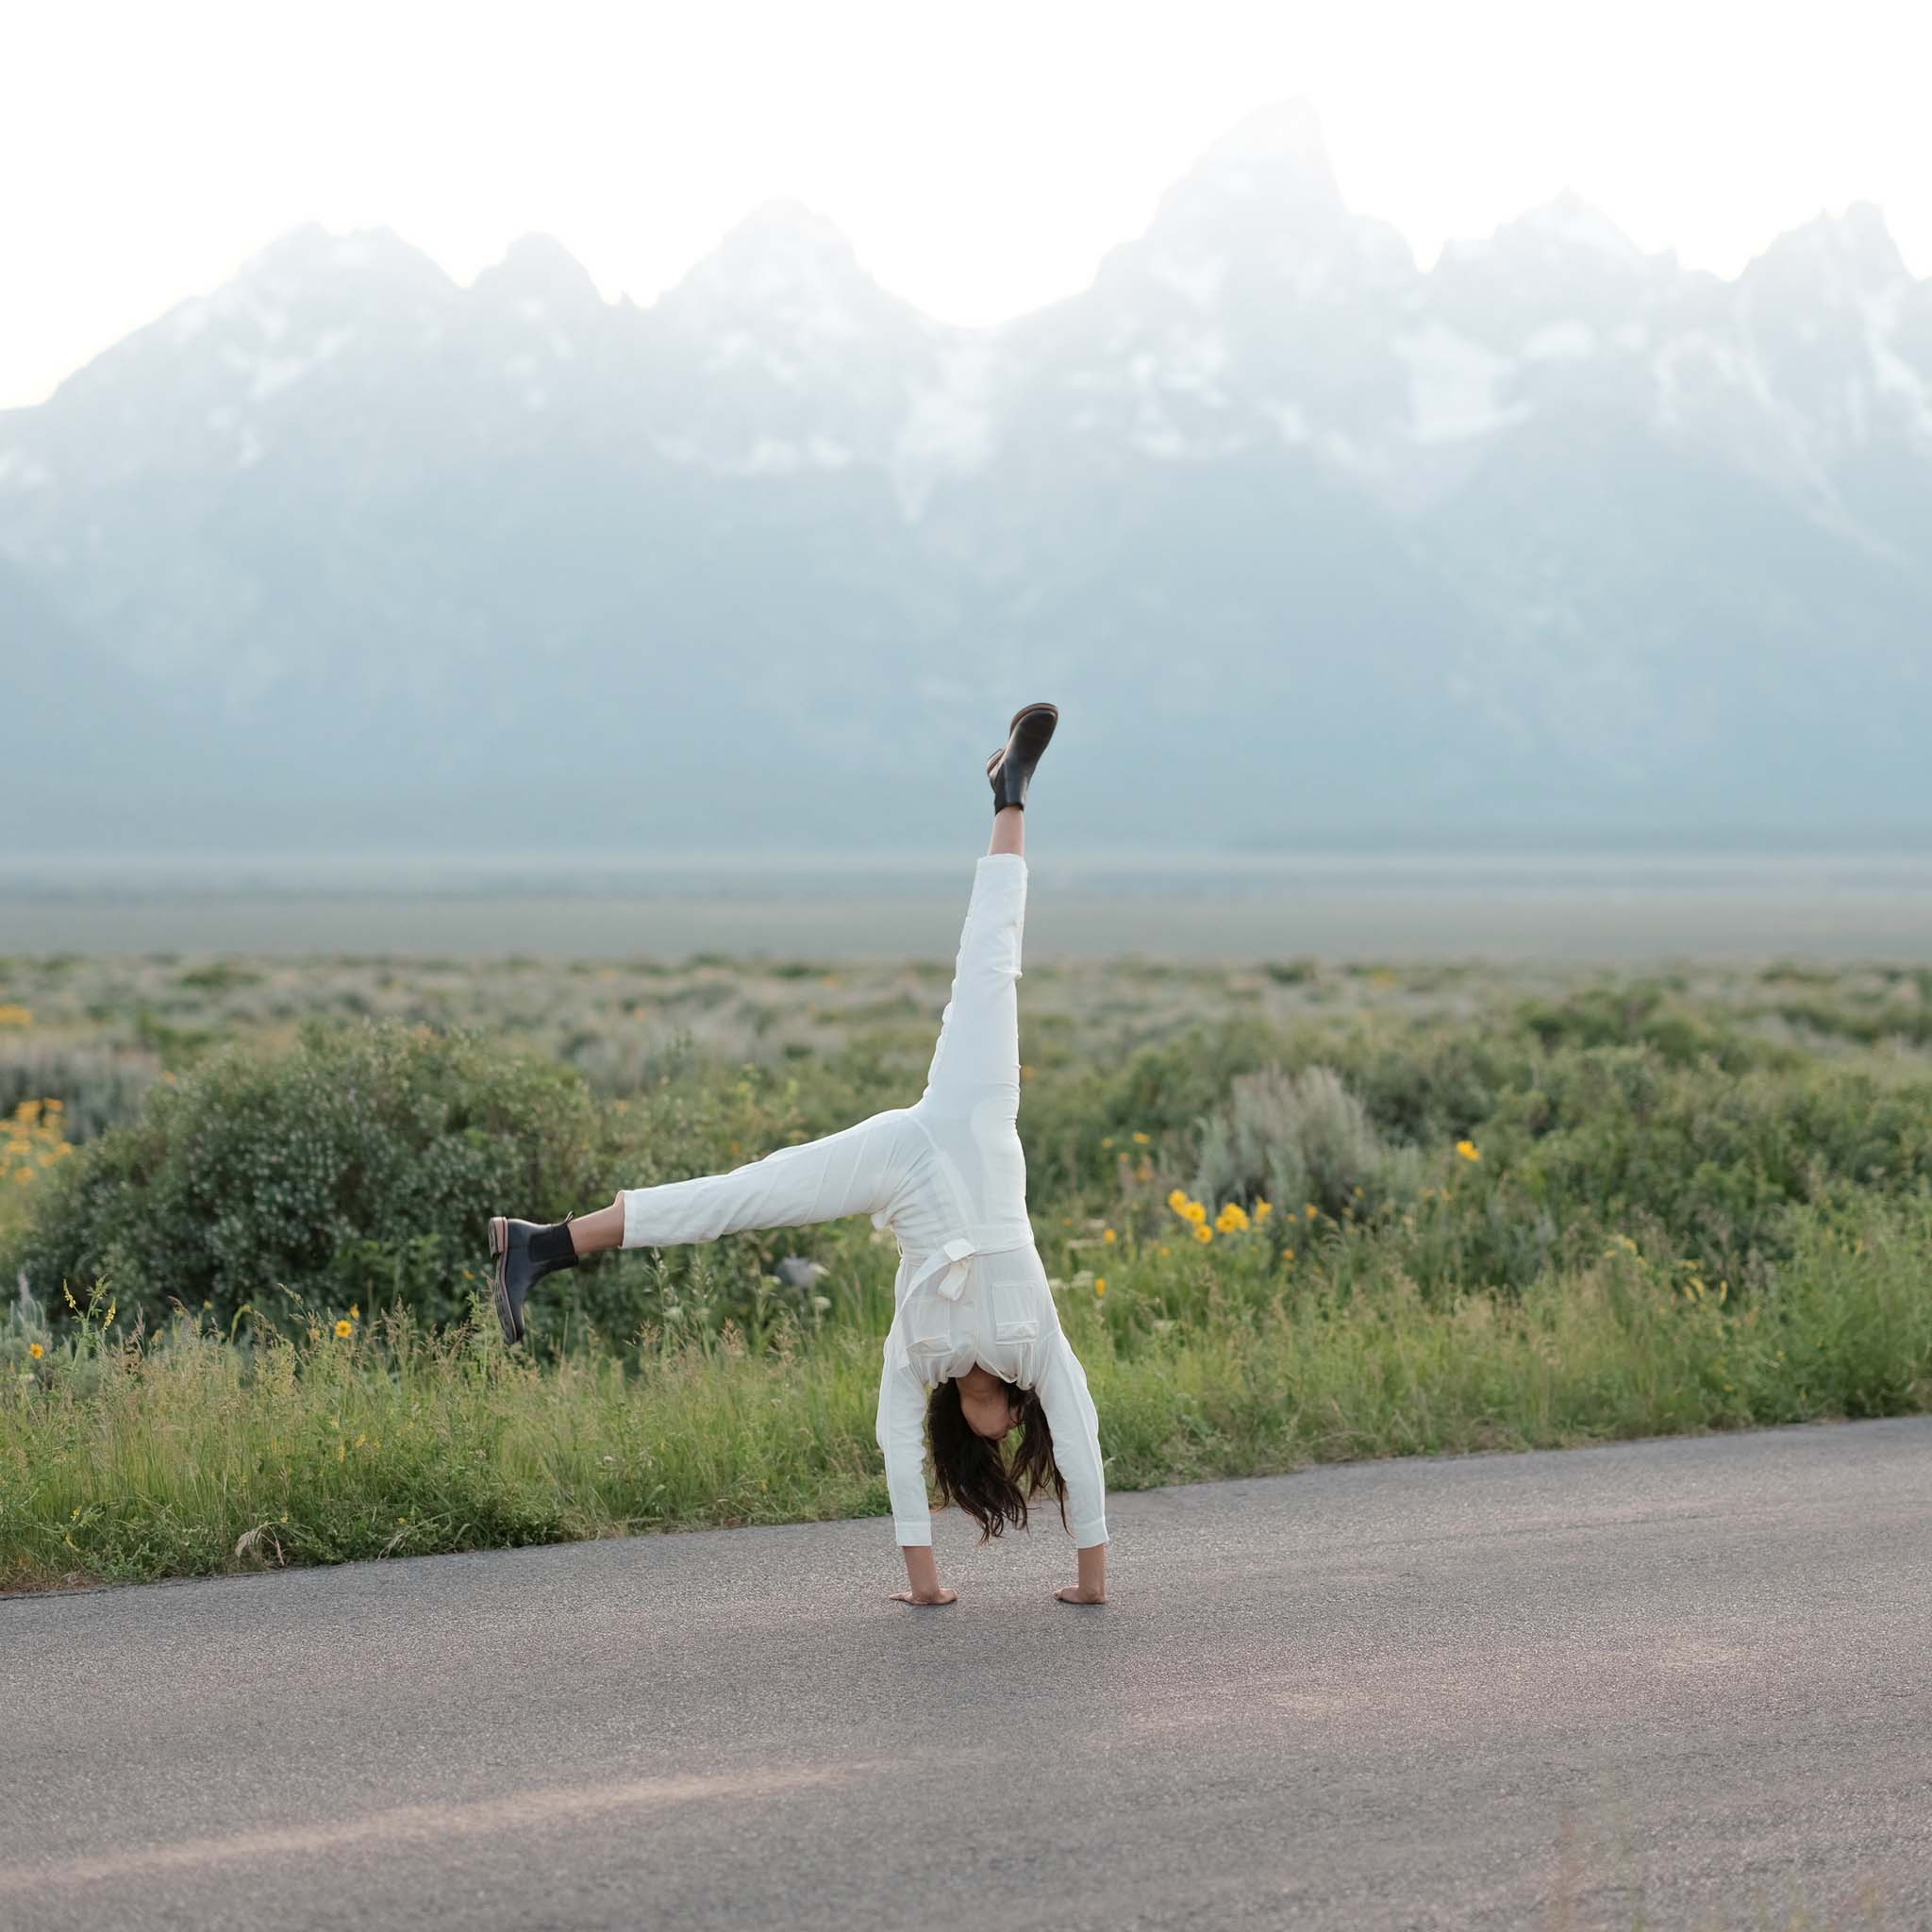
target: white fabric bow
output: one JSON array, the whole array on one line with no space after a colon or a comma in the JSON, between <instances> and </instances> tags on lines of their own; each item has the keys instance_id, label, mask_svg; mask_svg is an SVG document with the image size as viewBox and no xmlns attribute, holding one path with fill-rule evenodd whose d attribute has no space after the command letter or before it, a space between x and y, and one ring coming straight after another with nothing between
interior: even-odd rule
<instances>
[{"instance_id":1,"label":"white fabric bow","mask_svg":"<svg viewBox=\"0 0 1932 1932\"><path fill-rule=\"evenodd\" d=\"M961 1297L967 1275L967 1262L977 1250L970 1240L960 1237L948 1241L943 1247L930 1255L914 1276L908 1288L908 1296L919 1289L934 1274L942 1269L944 1273L936 1290L941 1298L957 1302Z\"/></svg>"}]
</instances>

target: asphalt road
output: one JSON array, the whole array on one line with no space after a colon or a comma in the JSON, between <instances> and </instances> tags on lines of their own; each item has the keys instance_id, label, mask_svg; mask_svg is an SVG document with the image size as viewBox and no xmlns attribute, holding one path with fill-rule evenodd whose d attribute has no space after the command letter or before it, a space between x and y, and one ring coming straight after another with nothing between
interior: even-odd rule
<instances>
[{"instance_id":1,"label":"asphalt road","mask_svg":"<svg viewBox=\"0 0 1932 1932\"><path fill-rule=\"evenodd\" d=\"M1111 1499L1113 1601L1090 1609L1052 1600L1073 1567L1058 1530L983 1551L942 1514L939 1549L960 1602L923 1611L889 1602L898 1568L888 1521L719 1532L0 1602L0 1928L540 1927L1108 1927L1926 1926L1932 1914L1932 1418L1557 1453L1359 1465Z\"/></svg>"}]
</instances>

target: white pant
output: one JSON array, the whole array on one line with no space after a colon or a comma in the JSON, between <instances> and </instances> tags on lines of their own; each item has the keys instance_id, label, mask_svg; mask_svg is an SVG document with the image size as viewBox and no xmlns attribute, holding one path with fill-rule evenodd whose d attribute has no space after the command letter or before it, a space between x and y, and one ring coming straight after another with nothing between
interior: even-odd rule
<instances>
[{"instance_id":1,"label":"white pant","mask_svg":"<svg viewBox=\"0 0 1932 1932\"><path fill-rule=\"evenodd\" d=\"M1020 1091L1017 996L1027 873L1018 855L989 855L978 861L948 1003L922 1099L818 1141L784 1148L727 1174L624 1191L625 1247L673 1245L748 1229L808 1224L864 1212L897 1234L902 1251L876 1422L900 1544L929 1544L932 1533L923 1469L924 1391L980 1363L995 1374L1039 1391L1068 1488L1068 1521L1077 1545L1107 1541L1097 1424L1084 1374L1061 1329L1026 1216L1024 1161L1016 1127Z\"/></svg>"}]
</instances>

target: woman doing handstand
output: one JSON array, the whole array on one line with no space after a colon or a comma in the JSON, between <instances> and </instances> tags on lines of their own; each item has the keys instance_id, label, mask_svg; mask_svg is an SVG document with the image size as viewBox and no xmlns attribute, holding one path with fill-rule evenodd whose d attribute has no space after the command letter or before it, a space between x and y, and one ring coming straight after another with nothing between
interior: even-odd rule
<instances>
[{"instance_id":1,"label":"woman doing handstand","mask_svg":"<svg viewBox=\"0 0 1932 1932\"><path fill-rule=\"evenodd\" d=\"M1106 1600L1106 1505L1096 1417L1083 1371L1062 1329L1026 1214L1024 1160L1016 1124L1021 1085L1016 991L1026 890L1023 809L1030 777L1057 725L1057 708L1040 703L1015 714L1006 745L987 763L995 807L991 849L978 860L951 987L924 1094L911 1108L884 1111L834 1136L783 1149L724 1174L620 1191L609 1208L548 1226L501 1216L490 1223L495 1304L508 1341L522 1341L527 1293L541 1276L602 1250L710 1241L731 1232L821 1223L864 1212L896 1235L901 1251L876 1417L895 1528L909 1583L895 1600L926 1607L956 1600L938 1577L923 1463L928 1435L937 1490L979 1523L983 1541L1027 1522L1027 1497L1050 1486L1077 1553L1077 1582L1056 1592L1061 1602L1096 1605Z\"/></svg>"}]
</instances>

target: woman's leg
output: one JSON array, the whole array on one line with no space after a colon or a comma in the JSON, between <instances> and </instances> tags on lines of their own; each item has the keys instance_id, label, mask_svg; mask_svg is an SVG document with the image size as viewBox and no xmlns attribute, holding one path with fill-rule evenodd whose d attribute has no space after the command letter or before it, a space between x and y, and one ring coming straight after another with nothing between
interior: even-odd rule
<instances>
[{"instance_id":1,"label":"woman's leg","mask_svg":"<svg viewBox=\"0 0 1932 1932\"><path fill-rule=\"evenodd\" d=\"M829 1137L779 1149L763 1158L720 1174L620 1191L608 1207L566 1223L576 1257L621 1247L663 1246L715 1240L725 1234L752 1229L809 1224L880 1210L894 1191L904 1169L904 1111L888 1111Z\"/></svg>"},{"instance_id":2,"label":"woman's leg","mask_svg":"<svg viewBox=\"0 0 1932 1932\"><path fill-rule=\"evenodd\" d=\"M930 1111L938 1107L969 1106L993 1090L1010 1093L1012 1114L1017 1115L1020 1079L1017 996L1027 879L1024 847L1024 811L1010 808L997 814L991 849L977 862L956 961L955 974L921 1105Z\"/></svg>"},{"instance_id":3,"label":"woman's leg","mask_svg":"<svg viewBox=\"0 0 1932 1932\"><path fill-rule=\"evenodd\" d=\"M882 1210L896 1191L909 1151L903 1136L919 1133L899 1111L880 1116L825 1140L784 1150L726 1174L620 1192L609 1208L546 1227L499 1217L490 1224L497 1302L507 1336L521 1340L524 1297L541 1274L608 1248L701 1241L745 1228L794 1225ZM930 1115L958 1117L983 1156L987 1138L1014 1144L974 1164L977 1195L1024 1201L1024 1166L1013 1133L1020 1091L1016 988L1026 886L1024 800L1034 765L1052 736L1058 713L1053 706L1034 705L1014 715L1006 749L988 765L996 803L991 841L977 868L948 1001L921 1107Z\"/></svg>"},{"instance_id":4,"label":"woman's leg","mask_svg":"<svg viewBox=\"0 0 1932 1932\"><path fill-rule=\"evenodd\" d=\"M533 1287L546 1274L597 1252L620 1246L663 1246L708 1241L744 1229L800 1225L885 1210L906 1181L908 1158L924 1145L923 1136L904 1110L882 1113L833 1136L788 1147L728 1173L620 1192L608 1208L550 1226L499 1216L490 1224L493 1298L507 1340L513 1343L524 1338L524 1307Z\"/></svg>"},{"instance_id":5,"label":"woman's leg","mask_svg":"<svg viewBox=\"0 0 1932 1932\"><path fill-rule=\"evenodd\" d=\"M571 1218L567 1225L575 1255L578 1257L621 1247L623 1243L624 1221L624 1204L621 1192L610 1206L588 1215Z\"/></svg>"},{"instance_id":6,"label":"woman's leg","mask_svg":"<svg viewBox=\"0 0 1932 1932\"><path fill-rule=\"evenodd\" d=\"M702 1203L729 1199L742 1191L723 1186L758 1176L763 1205L749 1211L769 1214L776 1211L767 1184L779 1176L763 1173L766 1163L757 1163L727 1175L673 1184L669 1188L622 1191L610 1206L566 1224L577 1257L627 1245L666 1245L681 1240L716 1238L712 1236L644 1236L625 1243L626 1198L638 1195L632 1224L640 1228L656 1224L683 1225ZM979 902L977 885L962 942L948 1015L956 1013L963 990L968 991L968 1004L989 1008L970 1021L963 1030L981 1039L997 1038L997 1065L1008 1072L1018 1095L1017 1001L1012 997L1012 977L1003 973L990 979L977 960L967 960L968 939L998 936L1005 913L982 922L976 932L972 920ZM1020 807L1008 807L996 811L987 857L1024 858L1024 811ZM828 1173L821 1179L827 1199L847 1199L851 1181ZM809 1146L846 1157L845 1142L873 1123ZM1024 914L1024 870L1017 911L1013 914L1013 969L1017 975L1019 918ZM841 1218L845 1213L875 1210L869 1202L823 1215L810 1213L804 1220ZM802 1224L788 1218L735 1222L737 1227ZM974 1058L969 1049L946 1057L963 1062ZM804 1153L806 1149L786 1149L769 1159ZM954 1030L950 1018L941 1031Z\"/></svg>"},{"instance_id":7,"label":"woman's leg","mask_svg":"<svg viewBox=\"0 0 1932 1932\"><path fill-rule=\"evenodd\" d=\"M727 1173L621 1191L612 1205L596 1217L607 1239L613 1214L620 1245L633 1248L713 1241L732 1232L824 1223L862 1213L882 1214L905 1180L909 1157L920 1148L919 1132L901 1108L881 1113L831 1136L782 1148Z\"/></svg>"}]
</instances>

